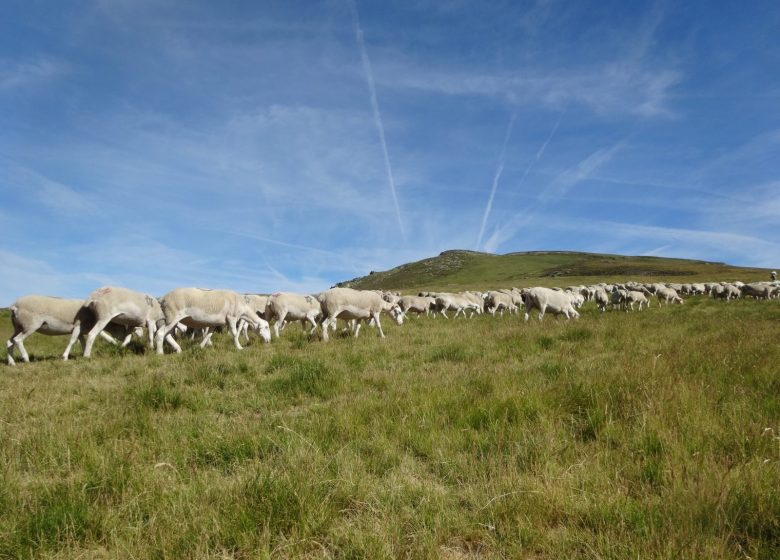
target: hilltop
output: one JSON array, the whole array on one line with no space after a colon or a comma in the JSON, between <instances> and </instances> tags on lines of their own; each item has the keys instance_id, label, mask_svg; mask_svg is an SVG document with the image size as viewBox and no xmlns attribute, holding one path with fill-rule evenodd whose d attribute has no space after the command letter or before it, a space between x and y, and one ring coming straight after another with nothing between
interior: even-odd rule
<instances>
[{"instance_id":1,"label":"hilltop","mask_svg":"<svg viewBox=\"0 0 780 560\"><path fill-rule=\"evenodd\" d=\"M633 279L648 281L674 281L689 282L703 280L762 280L768 278L768 270L733 266L718 262L646 256L635 256L559 251L514 252L501 255L465 250L447 250L437 256L401 265L387 271L373 272L369 275L338 283L337 286L361 289L380 289L414 291L428 289L460 289L538 285L589 283L605 280L619 281Z\"/></svg>"}]
</instances>

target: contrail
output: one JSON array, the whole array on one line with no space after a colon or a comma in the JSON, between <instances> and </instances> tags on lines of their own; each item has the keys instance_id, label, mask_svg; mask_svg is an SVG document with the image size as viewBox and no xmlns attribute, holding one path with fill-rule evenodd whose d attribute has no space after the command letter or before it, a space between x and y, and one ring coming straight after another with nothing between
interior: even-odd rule
<instances>
[{"instance_id":1,"label":"contrail","mask_svg":"<svg viewBox=\"0 0 780 560\"><path fill-rule=\"evenodd\" d=\"M497 187L498 181L503 170L505 153L507 145L513 126L515 116L513 115L509 125L502 149L499 166L494 179L492 191L484 214L476 248L479 249L492 205L493 200ZM533 159L529 163L517 184L517 188L522 185L533 166L542 156L548 145L554 136L561 123L562 119L568 110L564 109L547 138L538 151Z\"/></svg>"},{"instance_id":2,"label":"contrail","mask_svg":"<svg viewBox=\"0 0 780 560\"><path fill-rule=\"evenodd\" d=\"M360 50L363 67L369 91L374 120L378 132L383 153L385 166L399 228L402 236L405 240L405 234L392 171L389 155L385 138L385 133L382 119L378 103L373 72L366 48L362 29L360 23L356 2L353 0L350 3L356 37Z\"/></svg>"},{"instance_id":3,"label":"contrail","mask_svg":"<svg viewBox=\"0 0 780 560\"><path fill-rule=\"evenodd\" d=\"M563 118L567 111L567 107L560 115L558 120L554 126L550 134L547 139L541 147L537 153L535 159L538 161L543 154L547 146L553 137L557 130Z\"/></svg>"},{"instance_id":4,"label":"contrail","mask_svg":"<svg viewBox=\"0 0 780 560\"><path fill-rule=\"evenodd\" d=\"M503 172L504 167L506 150L512 131L516 117L517 116L513 114L510 120L504 139L499 159L499 164L493 179L492 187L490 195L484 212L480 230L475 248L478 249L481 245L487 221L491 211L493 202L500 178Z\"/></svg>"}]
</instances>

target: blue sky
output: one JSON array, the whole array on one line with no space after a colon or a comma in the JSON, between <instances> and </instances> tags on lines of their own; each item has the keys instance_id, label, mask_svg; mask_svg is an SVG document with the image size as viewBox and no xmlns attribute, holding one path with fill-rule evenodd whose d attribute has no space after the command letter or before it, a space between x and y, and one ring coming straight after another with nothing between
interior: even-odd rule
<instances>
[{"instance_id":1,"label":"blue sky","mask_svg":"<svg viewBox=\"0 0 780 560\"><path fill-rule=\"evenodd\" d=\"M124 0L56 1L8 0L0 22L0 306L27 292L81 297L102 284L116 284L160 295L175 287L195 285L258 292L282 290L319 291L339 281L457 248L491 251L570 250L696 258L767 267L780 267L780 14L777 2L702 2L427 1L219 2L188 0Z\"/></svg>"}]
</instances>

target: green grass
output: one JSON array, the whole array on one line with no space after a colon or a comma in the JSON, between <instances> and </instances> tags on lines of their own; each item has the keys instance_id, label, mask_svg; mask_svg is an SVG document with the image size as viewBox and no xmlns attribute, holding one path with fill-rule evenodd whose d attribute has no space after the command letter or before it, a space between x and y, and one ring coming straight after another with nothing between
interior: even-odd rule
<instances>
[{"instance_id":1,"label":"green grass","mask_svg":"<svg viewBox=\"0 0 780 560\"><path fill-rule=\"evenodd\" d=\"M629 280L672 282L688 282L708 281L714 278L749 281L769 279L769 270L737 267L719 263L681 259L568 252L535 252L498 255L469 251L456 250L444 252L437 256L402 265L391 270L378 272L342 284L359 289L384 289L408 292L477 289L493 289L503 287L540 285L549 286L599 282L606 278L618 282Z\"/></svg>"},{"instance_id":2,"label":"green grass","mask_svg":"<svg viewBox=\"0 0 780 560\"><path fill-rule=\"evenodd\" d=\"M36 361L0 371L0 558L478 558L780 558L780 382L780 303L747 301L724 303L693 297L684 305L631 313L599 313L588 304L577 323L549 318L524 324L518 316L450 320L412 319L400 328L385 320L386 340L367 327L358 340L338 337L325 344L306 341L297 325L290 325L280 342L265 346L256 341L237 353L228 337L214 335L215 349L185 344L185 354L161 356L97 345L93 360L58 361L65 339L32 336L26 345ZM1 312L0 333L5 341L10 329L7 312Z\"/></svg>"}]
</instances>

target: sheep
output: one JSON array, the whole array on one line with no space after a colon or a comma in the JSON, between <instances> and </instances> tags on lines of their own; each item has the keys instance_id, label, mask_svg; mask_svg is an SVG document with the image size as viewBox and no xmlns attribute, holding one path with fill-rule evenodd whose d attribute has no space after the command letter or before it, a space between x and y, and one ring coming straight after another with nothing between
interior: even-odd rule
<instances>
[{"instance_id":1,"label":"sheep","mask_svg":"<svg viewBox=\"0 0 780 560\"><path fill-rule=\"evenodd\" d=\"M30 335L36 332L50 336L66 335L76 333L73 343L77 338L83 344L82 324L87 329L93 321L92 315L82 308L83 301L79 299L64 299L56 297L37 295L30 295L19 298L10 307L12 325L14 329L13 333L6 343L8 365L12 366L16 364L13 358L13 350L15 346L24 362L29 362L29 356L24 345L24 340ZM62 360L67 360L73 344L70 341L62 355Z\"/></svg>"},{"instance_id":2,"label":"sheep","mask_svg":"<svg viewBox=\"0 0 780 560\"><path fill-rule=\"evenodd\" d=\"M648 306L649 304L645 294L639 291L634 291L632 290L627 292L626 303L633 312L633 304L638 303L640 312L643 308L643 306Z\"/></svg>"},{"instance_id":3,"label":"sheep","mask_svg":"<svg viewBox=\"0 0 780 560\"><path fill-rule=\"evenodd\" d=\"M243 294L246 303L256 312L258 316L267 320L266 313L267 304L270 296L266 295L252 294ZM243 336L248 343L249 339L249 323L245 320L241 319L238 324L237 327L241 336ZM186 331L186 326L182 326Z\"/></svg>"},{"instance_id":4,"label":"sheep","mask_svg":"<svg viewBox=\"0 0 780 560\"><path fill-rule=\"evenodd\" d=\"M435 298L430 297L412 296L403 296L399 299L398 304L402 311L405 313L413 312L419 314L424 313L429 316L431 309L435 302Z\"/></svg>"},{"instance_id":5,"label":"sheep","mask_svg":"<svg viewBox=\"0 0 780 560\"><path fill-rule=\"evenodd\" d=\"M318 326L318 321L322 311L319 303L315 296L303 294L277 292L273 294L269 299L265 318L269 321L276 318L274 326L274 334L278 339L280 335L280 331L284 326L286 320L295 320L300 321L304 328L307 321L313 326L308 334L311 335L315 332Z\"/></svg>"},{"instance_id":6,"label":"sheep","mask_svg":"<svg viewBox=\"0 0 780 560\"><path fill-rule=\"evenodd\" d=\"M671 300L672 303L683 304L683 299L677 294L676 290L669 288L658 288L656 291L656 296L659 302L659 307L661 306L661 302L664 301L668 305Z\"/></svg>"},{"instance_id":7,"label":"sheep","mask_svg":"<svg viewBox=\"0 0 780 560\"><path fill-rule=\"evenodd\" d=\"M765 282L756 282L754 283L745 284L740 288L743 296L752 297L758 299L769 299L773 291L773 287L769 284Z\"/></svg>"},{"instance_id":8,"label":"sheep","mask_svg":"<svg viewBox=\"0 0 780 560\"><path fill-rule=\"evenodd\" d=\"M502 316L505 309L511 312L515 310L516 306L511 295L500 291L489 291L486 293L485 304L485 308L491 315L495 315L496 311L500 311Z\"/></svg>"},{"instance_id":9,"label":"sheep","mask_svg":"<svg viewBox=\"0 0 780 560\"><path fill-rule=\"evenodd\" d=\"M564 290L569 296L575 309L578 309L585 303L586 299L579 291L573 291L569 289Z\"/></svg>"},{"instance_id":10,"label":"sheep","mask_svg":"<svg viewBox=\"0 0 780 560\"><path fill-rule=\"evenodd\" d=\"M623 309L627 310L626 306L626 302L628 295L628 291L615 286L610 296L610 301L613 308Z\"/></svg>"},{"instance_id":11,"label":"sheep","mask_svg":"<svg viewBox=\"0 0 780 560\"><path fill-rule=\"evenodd\" d=\"M385 338L380 321L380 315L383 311L392 315L399 326L403 323L404 314L398 305L385 301L377 292L356 290L349 288L332 288L317 295L316 299L320 304L323 318L321 324L322 341L329 341L328 328L340 318L348 321L353 320L373 320L381 338ZM354 329L354 336L358 337L360 324Z\"/></svg>"},{"instance_id":12,"label":"sheep","mask_svg":"<svg viewBox=\"0 0 780 560\"><path fill-rule=\"evenodd\" d=\"M528 322L530 310L539 309L539 320L542 320L547 310L557 315L564 315L568 320L572 317L579 318L579 313L574 309L570 296L563 292L558 292L548 288L536 287L528 290L524 298L526 310L524 320Z\"/></svg>"},{"instance_id":13,"label":"sheep","mask_svg":"<svg viewBox=\"0 0 780 560\"><path fill-rule=\"evenodd\" d=\"M708 293L708 287L703 283L692 283L691 286L691 295L702 295Z\"/></svg>"},{"instance_id":14,"label":"sheep","mask_svg":"<svg viewBox=\"0 0 780 560\"><path fill-rule=\"evenodd\" d=\"M226 290L210 290L198 288L178 288L169 292L159 300L165 323L156 331L156 352L163 355L163 340L179 321L186 326L196 328L228 326L233 337L234 343L238 351L243 349L239 341L237 324L242 318L257 330L264 342L270 342L270 329L267 321L261 318L241 294ZM208 332L201 343L201 349L209 343L213 332ZM181 352L180 346L173 341L172 346L177 353Z\"/></svg>"},{"instance_id":15,"label":"sheep","mask_svg":"<svg viewBox=\"0 0 780 560\"><path fill-rule=\"evenodd\" d=\"M607 306L610 302L610 298L605 290L601 288L598 288L593 291L592 299L596 302L598 308L601 312L605 311Z\"/></svg>"},{"instance_id":16,"label":"sheep","mask_svg":"<svg viewBox=\"0 0 780 560\"><path fill-rule=\"evenodd\" d=\"M141 327L147 327L149 347L153 347L155 333L164 316L159 301L152 296L121 287L111 286L104 286L92 292L83 303L84 307L90 310L94 315L95 323L88 333L84 347L84 357L89 358L96 337L111 323L116 323L130 329ZM164 339L172 345L176 344L171 336ZM72 344L78 335L74 332L71 337Z\"/></svg>"},{"instance_id":17,"label":"sheep","mask_svg":"<svg viewBox=\"0 0 780 560\"><path fill-rule=\"evenodd\" d=\"M461 314L466 315L466 310L472 310L472 315L475 313L480 313L483 307L482 303L477 303L467 298L460 294L441 293L436 296L434 309L445 318L448 318L445 311L450 310L455 310L455 317Z\"/></svg>"},{"instance_id":18,"label":"sheep","mask_svg":"<svg viewBox=\"0 0 780 560\"><path fill-rule=\"evenodd\" d=\"M473 304L474 304L471 308L478 314L483 313L486 305L486 295L479 292L471 291L466 291L458 294Z\"/></svg>"},{"instance_id":19,"label":"sheep","mask_svg":"<svg viewBox=\"0 0 780 560\"><path fill-rule=\"evenodd\" d=\"M728 284L716 284L710 288L710 296L716 299L722 299L728 302L732 299L738 299L741 295L741 291L735 286Z\"/></svg>"},{"instance_id":20,"label":"sheep","mask_svg":"<svg viewBox=\"0 0 780 560\"><path fill-rule=\"evenodd\" d=\"M29 357L23 343L24 339L35 332L51 336L66 335L70 333L71 337L61 357L68 361L73 344L78 340L84 348L84 335L94 326L95 320L94 314L83 306L83 299L65 299L51 296L29 295L19 299L10 306L12 324L14 328L14 332L7 342L7 365L15 365L13 358L13 346L17 348L23 361L29 362ZM121 346L125 347L130 341L133 335L142 336L144 332L140 329L129 330L122 325L110 323L98 335L111 344L118 345L119 343L115 337L124 339Z\"/></svg>"}]
</instances>

